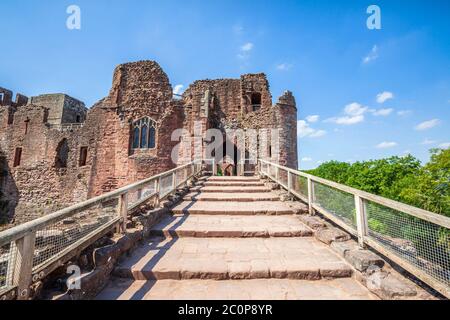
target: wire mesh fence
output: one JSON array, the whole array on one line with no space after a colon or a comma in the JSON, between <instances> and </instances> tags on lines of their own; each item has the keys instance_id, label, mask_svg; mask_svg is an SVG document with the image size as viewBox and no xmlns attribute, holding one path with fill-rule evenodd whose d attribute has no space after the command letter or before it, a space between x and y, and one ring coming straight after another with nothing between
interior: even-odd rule
<instances>
[{"instance_id":1,"label":"wire mesh fence","mask_svg":"<svg viewBox=\"0 0 450 320\"><path fill-rule=\"evenodd\" d=\"M306 199L308 198L308 179L302 176L293 175L292 182L292 189L298 194L299 194Z\"/></svg>"},{"instance_id":2,"label":"wire mesh fence","mask_svg":"<svg viewBox=\"0 0 450 320\"><path fill-rule=\"evenodd\" d=\"M278 175L279 183L283 186L287 188L289 183L288 179L288 171L281 169L279 169Z\"/></svg>"},{"instance_id":3,"label":"wire mesh fence","mask_svg":"<svg viewBox=\"0 0 450 320\"><path fill-rule=\"evenodd\" d=\"M443 216L427 211L416 208L358 190L330 181L309 175L300 171L295 171L260 159L260 170L270 178L290 191L298 195L301 200L308 202L310 197L312 201L312 207L348 231L358 236L360 243L365 243L387 256L444 295L450 298L450 237L449 220ZM292 175L291 185L286 187L285 179L282 174L286 171L290 171ZM313 187L309 191L308 184L310 179Z\"/></svg>"},{"instance_id":4,"label":"wire mesh fence","mask_svg":"<svg viewBox=\"0 0 450 320\"><path fill-rule=\"evenodd\" d=\"M182 169L184 170L178 170L176 173L175 178L176 176L175 186L178 186L184 182L187 178L187 173L186 169Z\"/></svg>"},{"instance_id":5,"label":"wire mesh fence","mask_svg":"<svg viewBox=\"0 0 450 320\"><path fill-rule=\"evenodd\" d=\"M71 251L81 247L85 243L105 231L110 231L117 226L124 213L120 199L126 196L129 207L157 193L158 182L160 182L160 192L158 197L162 198L174 190L177 183L181 184L188 178L201 172L203 165L203 161L195 161L190 164L131 185L101 196L86 201L54 213L46 219L42 217L40 220L30 221L28 226L13 228L0 234L0 293L4 293L8 289L17 287L15 271L19 265L20 269L27 264L22 262L32 260L32 266L28 273L37 272L66 257ZM26 251L27 259L18 259L17 248L14 242L25 238L32 235L34 240L34 250ZM18 277L27 276L23 274L17 274ZM173 182L174 176L176 180L175 187Z\"/></svg>"},{"instance_id":6,"label":"wire mesh fence","mask_svg":"<svg viewBox=\"0 0 450 320\"><path fill-rule=\"evenodd\" d=\"M69 249L83 239L94 233L100 228L118 217L118 208L119 200L116 198L83 211L70 217L52 224L36 232L35 248L33 262L33 269L37 269L50 260L65 250Z\"/></svg>"},{"instance_id":7,"label":"wire mesh fence","mask_svg":"<svg viewBox=\"0 0 450 320\"><path fill-rule=\"evenodd\" d=\"M367 200L366 205L366 213L368 218L369 236L376 241L386 249L423 271L440 282L450 286L450 230L432 223Z\"/></svg>"},{"instance_id":8,"label":"wire mesh fence","mask_svg":"<svg viewBox=\"0 0 450 320\"><path fill-rule=\"evenodd\" d=\"M156 192L156 179L147 183L138 189L133 190L128 192L127 197L128 202L128 206L129 208L133 208L145 199L146 199L150 196L155 194Z\"/></svg>"},{"instance_id":9,"label":"wire mesh fence","mask_svg":"<svg viewBox=\"0 0 450 320\"><path fill-rule=\"evenodd\" d=\"M277 167L270 165L268 168L268 176L271 177L271 178L276 180L277 172Z\"/></svg>"},{"instance_id":10,"label":"wire mesh fence","mask_svg":"<svg viewBox=\"0 0 450 320\"><path fill-rule=\"evenodd\" d=\"M325 185L317 182L313 182L314 196L313 201L321 207L341 220L346 223L355 228L357 225L356 214L355 199L353 194L347 193Z\"/></svg>"},{"instance_id":11,"label":"wire mesh fence","mask_svg":"<svg viewBox=\"0 0 450 320\"><path fill-rule=\"evenodd\" d=\"M0 292L4 290L8 289L12 286L13 282L13 264L15 259L16 251L13 245L9 244L4 246L0 247Z\"/></svg>"},{"instance_id":12,"label":"wire mesh fence","mask_svg":"<svg viewBox=\"0 0 450 320\"><path fill-rule=\"evenodd\" d=\"M165 176L160 179L160 196L161 198L164 197L169 194L172 190L173 179L173 175L171 174Z\"/></svg>"}]
</instances>

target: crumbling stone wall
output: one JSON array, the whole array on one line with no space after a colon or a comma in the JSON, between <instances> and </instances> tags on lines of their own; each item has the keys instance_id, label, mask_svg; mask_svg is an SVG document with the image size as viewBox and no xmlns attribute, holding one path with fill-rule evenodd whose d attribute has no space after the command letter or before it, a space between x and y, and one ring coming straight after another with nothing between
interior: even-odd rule
<instances>
[{"instance_id":1,"label":"crumbling stone wall","mask_svg":"<svg viewBox=\"0 0 450 320\"><path fill-rule=\"evenodd\" d=\"M87 110L84 103L65 94L44 94L46 95L41 95L31 98L31 104L39 106L43 106L49 109L47 123L54 125L69 123L80 123L85 121L86 117Z\"/></svg>"},{"instance_id":2,"label":"crumbling stone wall","mask_svg":"<svg viewBox=\"0 0 450 320\"><path fill-rule=\"evenodd\" d=\"M272 97L266 74L247 74L238 79L203 80L194 82L183 94L183 100L185 107L183 127L192 133L195 121L200 121L204 131L210 128L220 129L225 133L227 129L239 129L246 130L253 129L258 131L259 148L256 153L250 142L246 140L246 149L249 154L254 154L261 158L267 158L293 168L298 168L297 153L297 110L295 100L290 92L282 96L276 105L272 105ZM276 152L270 153L269 149L272 139L269 129L280 129L280 156L276 159ZM259 104L254 106L253 95L259 95ZM192 150L199 147L194 143ZM237 152L245 152L243 149Z\"/></svg>"},{"instance_id":3,"label":"crumbling stone wall","mask_svg":"<svg viewBox=\"0 0 450 320\"><path fill-rule=\"evenodd\" d=\"M100 123L98 130L96 166L95 173L92 178L92 189L90 194L97 195L164 171L174 168L175 164L171 161L171 152L176 143L171 141L172 132L176 129L182 127L182 113L181 106L172 99L172 87L166 74L156 62L148 61L142 61L118 66L114 73L113 84L109 96L94 106L88 116L88 122L93 119L96 123ZM131 142L133 123L147 116L156 122L156 149L131 150Z\"/></svg>"}]
</instances>

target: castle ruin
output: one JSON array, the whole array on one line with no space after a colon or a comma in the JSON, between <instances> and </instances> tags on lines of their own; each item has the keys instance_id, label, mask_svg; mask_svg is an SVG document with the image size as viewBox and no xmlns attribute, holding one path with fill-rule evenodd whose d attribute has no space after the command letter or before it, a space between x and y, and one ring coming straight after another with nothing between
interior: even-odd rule
<instances>
[{"instance_id":1,"label":"castle ruin","mask_svg":"<svg viewBox=\"0 0 450 320\"><path fill-rule=\"evenodd\" d=\"M87 109L83 102L63 94L48 94L30 98L17 93L15 102L11 91L0 88L0 223L23 223L62 208L173 168L180 163L174 163L171 158L172 151L179 141L172 141L172 131L182 128L192 135L196 128L204 132L210 128L218 129L224 132L228 129L280 129L278 159L272 159L268 135L259 135L256 150L251 150L256 156L276 160L279 164L297 169L297 112L295 99L289 90L273 104L268 81L264 74L246 74L237 79L203 80L192 83L180 98L175 96L167 75L155 61L142 61L119 65L114 72L112 87L108 96ZM245 173L234 164L229 163L223 169L226 175L241 175ZM181 155L180 162L189 160ZM208 141L204 139L199 141L203 145ZM202 147L192 144L192 149ZM250 150L237 150L246 153Z\"/></svg>"}]
</instances>

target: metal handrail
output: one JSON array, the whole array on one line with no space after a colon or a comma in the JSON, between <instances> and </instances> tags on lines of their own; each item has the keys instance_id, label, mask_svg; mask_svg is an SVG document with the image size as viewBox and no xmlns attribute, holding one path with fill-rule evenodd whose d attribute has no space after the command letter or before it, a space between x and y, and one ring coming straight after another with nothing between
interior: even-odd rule
<instances>
[{"instance_id":1,"label":"metal handrail","mask_svg":"<svg viewBox=\"0 0 450 320\"><path fill-rule=\"evenodd\" d=\"M96 197L87 200L45 216L12 228L0 233L0 247L12 241L14 241L22 237L27 233L40 229L55 222L68 217L68 216L76 214L96 205L116 198L127 193L134 191L157 179L166 177L177 171L188 167L194 164L198 164L198 161L194 161L190 163L171 170L134 183Z\"/></svg>"},{"instance_id":2,"label":"metal handrail","mask_svg":"<svg viewBox=\"0 0 450 320\"><path fill-rule=\"evenodd\" d=\"M203 160L197 160L168 171L137 182L97 197L82 202L43 217L4 231L0 233L0 248L9 246L8 253L1 258L7 262L6 279L6 284L0 287L0 296L17 288L19 299L27 299L29 295L29 288L36 273L41 275L45 268L44 274L52 271L73 251L83 249L85 244L95 238L104 235L107 231L116 229L125 233L127 229L127 220L129 212L153 198L156 200L155 205L170 195L182 185L186 183L195 176L201 173L203 169ZM117 211L109 212L105 221L98 222L92 227L87 227L84 232L80 231L76 239L72 242L55 243L58 249L40 260L35 251L36 240L48 227L57 224L88 209L92 209L96 206L118 199ZM162 179L172 176L170 188L162 195L161 190ZM136 190L138 194L138 200L129 207L128 203L128 195ZM154 182L155 191L148 195L142 196L142 190ZM183 177L182 181L177 181L177 175L183 171Z\"/></svg>"},{"instance_id":3,"label":"metal handrail","mask_svg":"<svg viewBox=\"0 0 450 320\"><path fill-rule=\"evenodd\" d=\"M357 189L309 174L273 163L265 160L259 160L259 162L270 165L288 172L311 180L312 181L320 183L347 193L357 195L365 199L391 208L412 215L416 217L441 226L450 229L450 218L419 208L373 194Z\"/></svg>"},{"instance_id":4,"label":"metal handrail","mask_svg":"<svg viewBox=\"0 0 450 320\"><path fill-rule=\"evenodd\" d=\"M448 284L448 279L437 276L433 272L427 271L419 267L404 257L391 250L384 244L379 242L370 232L368 220L367 203L370 202L411 216L427 223L431 223L439 228L450 229L450 218L445 216L405 204L353 188L277 164L259 158L258 163L258 172L263 175L268 177L276 183L280 185L290 193L308 204L310 214L314 215L316 211L320 213L348 232L357 237L361 247L368 246L379 252L448 298L450 298L450 288ZM320 184L341 191L354 197L354 207L356 211L356 227L352 225L340 218L333 212L329 211L318 203L315 192L315 184ZM304 177L307 181L307 194L300 194L294 189L292 176ZM280 170L287 172L287 185L280 178ZM276 168L275 175L271 174L271 167ZM433 252L433 248L429 247L429 252ZM267 166L267 172L262 168ZM448 273L450 270L443 270Z\"/></svg>"}]
</instances>

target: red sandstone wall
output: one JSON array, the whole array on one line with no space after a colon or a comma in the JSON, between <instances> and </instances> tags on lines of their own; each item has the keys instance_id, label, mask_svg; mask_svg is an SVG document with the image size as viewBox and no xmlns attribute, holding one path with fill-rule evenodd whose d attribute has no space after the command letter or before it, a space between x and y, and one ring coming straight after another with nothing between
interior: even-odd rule
<instances>
[{"instance_id":1,"label":"red sandstone wall","mask_svg":"<svg viewBox=\"0 0 450 320\"><path fill-rule=\"evenodd\" d=\"M280 157L280 163L297 168L297 112L294 99L288 93L273 107L268 82L264 74L245 75L238 79L207 80L194 82L184 94L182 101L172 100L172 89L167 76L156 62L142 61L118 66L115 70L112 87L109 96L95 104L88 113L84 126L61 129L45 123L49 109L32 105L8 107L0 106L0 149L5 155L5 176L1 178L0 184L11 207L9 214L15 213L16 222L23 222L61 208L173 168L171 156L172 150L177 143L170 140L174 129L185 128L193 135L194 122L200 120L203 124L203 130L210 128L258 129L267 128L282 128ZM156 148L152 150L130 150L132 123L144 117L150 117L157 122ZM55 161L58 146L63 139L67 140L69 150L66 168L55 168ZM248 99L255 92L260 93L262 98L262 108L254 113ZM79 168L80 147L88 147L87 165ZM14 168L14 154L17 147L23 147L22 161L19 167ZM13 124L8 124L8 111L15 111ZM262 140L259 152L262 157L267 150ZM192 149L200 146L192 145Z\"/></svg>"}]
</instances>

